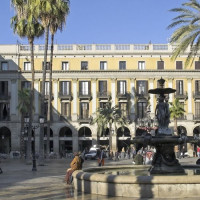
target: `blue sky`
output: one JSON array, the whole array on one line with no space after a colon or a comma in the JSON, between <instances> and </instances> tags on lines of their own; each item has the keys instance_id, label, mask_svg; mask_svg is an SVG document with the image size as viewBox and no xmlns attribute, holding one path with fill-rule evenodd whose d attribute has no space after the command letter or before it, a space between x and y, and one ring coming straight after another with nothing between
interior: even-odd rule
<instances>
[{"instance_id":1,"label":"blue sky","mask_svg":"<svg viewBox=\"0 0 200 200\"><path fill-rule=\"evenodd\" d=\"M62 33L58 32L55 37L55 42L59 44L86 44L99 43L103 44L112 43L124 44L128 43L139 44L143 44L151 42L154 43L167 43L170 36L173 30L167 30L167 26L172 22L172 18L176 15L168 10L176 7L180 7L182 3L188 0L71 0L70 7L70 13L67 19L66 27L64 29ZM10 6L10 0L1 0L0 13L1 14L0 21L1 30L0 35L0 44L16 44L17 40L23 44L27 44L27 39L21 39L16 35L15 35L10 27L10 18L14 15L14 11ZM34 42L40 44L44 44L44 37Z\"/></svg>"}]
</instances>

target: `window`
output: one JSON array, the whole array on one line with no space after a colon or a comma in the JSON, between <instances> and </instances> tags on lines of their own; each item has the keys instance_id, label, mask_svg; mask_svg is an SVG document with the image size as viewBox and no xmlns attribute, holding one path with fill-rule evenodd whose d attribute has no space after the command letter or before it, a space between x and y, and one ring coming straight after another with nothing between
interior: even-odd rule
<instances>
[{"instance_id":1,"label":"window","mask_svg":"<svg viewBox=\"0 0 200 200\"><path fill-rule=\"evenodd\" d=\"M21 88L24 89L31 89L31 82L29 81L22 81L21 84Z\"/></svg>"},{"instance_id":2,"label":"window","mask_svg":"<svg viewBox=\"0 0 200 200\"><path fill-rule=\"evenodd\" d=\"M196 80L195 83L195 93L196 95L200 95L200 80Z\"/></svg>"},{"instance_id":3,"label":"window","mask_svg":"<svg viewBox=\"0 0 200 200\"><path fill-rule=\"evenodd\" d=\"M30 71L31 69L31 63L29 62L24 62L24 70L26 71Z\"/></svg>"},{"instance_id":4,"label":"window","mask_svg":"<svg viewBox=\"0 0 200 200\"><path fill-rule=\"evenodd\" d=\"M200 61L195 61L195 69L198 70L200 69Z\"/></svg>"},{"instance_id":5,"label":"window","mask_svg":"<svg viewBox=\"0 0 200 200\"><path fill-rule=\"evenodd\" d=\"M107 90L107 81L99 81L99 93L102 94L106 94Z\"/></svg>"},{"instance_id":6,"label":"window","mask_svg":"<svg viewBox=\"0 0 200 200\"><path fill-rule=\"evenodd\" d=\"M1 62L1 70L8 70L8 62Z\"/></svg>"},{"instance_id":7,"label":"window","mask_svg":"<svg viewBox=\"0 0 200 200\"><path fill-rule=\"evenodd\" d=\"M69 63L67 62L62 62L62 70L66 71L69 70Z\"/></svg>"},{"instance_id":8,"label":"window","mask_svg":"<svg viewBox=\"0 0 200 200\"><path fill-rule=\"evenodd\" d=\"M137 81L137 92L139 95L143 95L147 94L148 88L148 81Z\"/></svg>"},{"instance_id":9,"label":"window","mask_svg":"<svg viewBox=\"0 0 200 200\"><path fill-rule=\"evenodd\" d=\"M157 69L159 70L163 70L164 68L164 61L157 61Z\"/></svg>"},{"instance_id":10,"label":"window","mask_svg":"<svg viewBox=\"0 0 200 200\"><path fill-rule=\"evenodd\" d=\"M90 85L91 85L89 81L80 81L79 84L79 91L80 95L89 95L90 91Z\"/></svg>"},{"instance_id":11,"label":"window","mask_svg":"<svg viewBox=\"0 0 200 200\"><path fill-rule=\"evenodd\" d=\"M137 116L138 118L142 118L146 117L146 114L147 102L138 102L137 105Z\"/></svg>"},{"instance_id":12,"label":"window","mask_svg":"<svg viewBox=\"0 0 200 200\"><path fill-rule=\"evenodd\" d=\"M122 70L126 70L126 61L119 61L119 69Z\"/></svg>"},{"instance_id":13,"label":"window","mask_svg":"<svg viewBox=\"0 0 200 200\"><path fill-rule=\"evenodd\" d=\"M100 70L107 70L107 62L105 61L100 61Z\"/></svg>"},{"instance_id":14,"label":"window","mask_svg":"<svg viewBox=\"0 0 200 200\"><path fill-rule=\"evenodd\" d=\"M198 119L200 118L200 102L195 102L195 118Z\"/></svg>"},{"instance_id":15,"label":"window","mask_svg":"<svg viewBox=\"0 0 200 200\"><path fill-rule=\"evenodd\" d=\"M45 95L49 95L49 82L46 81L45 84Z\"/></svg>"},{"instance_id":16,"label":"window","mask_svg":"<svg viewBox=\"0 0 200 200\"><path fill-rule=\"evenodd\" d=\"M122 113L122 116L127 117L128 117L128 108L127 103L119 103L119 107Z\"/></svg>"},{"instance_id":17,"label":"window","mask_svg":"<svg viewBox=\"0 0 200 200\"><path fill-rule=\"evenodd\" d=\"M9 117L10 113L9 115L10 111L10 104L6 103L0 103L0 120L9 120Z\"/></svg>"},{"instance_id":18,"label":"window","mask_svg":"<svg viewBox=\"0 0 200 200\"><path fill-rule=\"evenodd\" d=\"M126 93L126 81L119 81L117 82L117 86L118 88L117 87L118 94L125 95Z\"/></svg>"},{"instance_id":19,"label":"window","mask_svg":"<svg viewBox=\"0 0 200 200\"><path fill-rule=\"evenodd\" d=\"M81 70L88 70L88 62L86 61L81 61Z\"/></svg>"},{"instance_id":20,"label":"window","mask_svg":"<svg viewBox=\"0 0 200 200\"><path fill-rule=\"evenodd\" d=\"M81 118L86 119L90 118L89 117L89 103L82 102L81 104L80 102L80 112Z\"/></svg>"},{"instance_id":21,"label":"window","mask_svg":"<svg viewBox=\"0 0 200 200\"><path fill-rule=\"evenodd\" d=\"M46 70L50 70L50 62L46 62ZM43 63L43 69L44 67L44 61Z\"/></svg>"},{"instance_id":22,"label":"window","mask_svg":"<svg viewBox=\"0 0 200 200\"><path fill-rule=\"evenodd\" d=\"M62 95L70 95L71 91L71 82L69 81L62 81L60 84L60 91Z\"/></svg>"},{"instance_id":23,"label":"window","mask_svg":"<svg viewBox=\"0 0 200 200\"><path fill-rule=\"evenodd\" d=\"M183 95L184 91L183 86L183 80L177 80L176 83L176 93L180 95Z\"/></svg>"},{"instance_id":24,"label":"window","mask_svg":"<svg viewBox=\"0 0 200 200\"><path fill-rule=\"evenodd\" d=\"M8 96L8 81L0 81L0 95L3 96Z\"/></svg>"},{"instance_id":25,"label":"window","mask_svg":"<svg viewBox=\"0 0 200 200\"><path fill-rule=\"evenodd\" d=\"M105 108L106 106L107 105L111 103L108 102L100 102L100 108Z\"/></svg>"},{"instance_id":26,"label":"window","mask_svg":"<svg viewBox=\"0 0 200 200\"><path fill-rule=\"evenodd\" d=\"M61 107L61 114L66 117L69 118L71 117L71 106L69 102L62 102Z\"/></svg>"},{"instance_id":27,"label":"window","mask_svg":"<svg viewBox=\"0 0 200 200\"><path fill-rule=\"evenodd\" d=\"M176 69L179 70L183 69L182 61L176 61Z\"/></svg>"},{"instance_id":28,"label":"window","mask_svg":"<svg viewBox=\"0 0 200 200\"><path fill-rule=\"evenodd\" d=\"M141 70L145 70L145 61L139 61L138 64L138 69Z\"/></svg>"}]
</instances>

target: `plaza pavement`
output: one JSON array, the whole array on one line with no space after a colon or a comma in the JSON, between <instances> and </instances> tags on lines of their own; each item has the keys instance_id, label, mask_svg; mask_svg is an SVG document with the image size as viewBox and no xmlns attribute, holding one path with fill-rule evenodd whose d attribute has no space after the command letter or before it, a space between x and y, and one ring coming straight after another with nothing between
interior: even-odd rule
<instances>
[{"instance_id":1,"label":"plaza pavement","mask_svg":"<svg viewBox=\"0 0 200 200\"><path fill-rule=\"evenodd\" d=\"M110 197L94 195L79 193L81 192L74 191L72 186L68 185L64 182L65 172L68 167L72 159L56 159L46 160L45 166L37 166L37 171L32 173L32 165L26 165L25 162L18 159L7 159L1 161L0 166L3 170L3 174L0 174L0 200L73 200L71 199L84 200L121 200L121 197ZM114 161L106 160L104 165L109 165L132 164L132 160L131 159L127 160ZM198 158L183 158L179 160L181 164L187 165L188 164L195 164L197 159ZM97 160L86 160L83 167L84 168L97 166ZM123 198L123 200L130 200L130 199L134 200L134 198Z\"/></svg>"}]
</instances>

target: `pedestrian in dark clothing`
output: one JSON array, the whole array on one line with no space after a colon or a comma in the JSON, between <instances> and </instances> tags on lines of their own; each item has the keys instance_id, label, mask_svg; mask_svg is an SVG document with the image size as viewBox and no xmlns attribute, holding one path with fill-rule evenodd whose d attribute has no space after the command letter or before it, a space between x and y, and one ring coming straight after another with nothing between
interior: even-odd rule
<instances>
[{"instance_id":1,"label":"pedestrian in dark clothing","mask_svg":"<svg viewBox=\"0 0 200 200\"><path fill-rule=\"evenodd\" d=\"M0 174L4 173L3 172L0 166ZM1 164L1 160L0 162Z\"/></svg>"}]
</instances>

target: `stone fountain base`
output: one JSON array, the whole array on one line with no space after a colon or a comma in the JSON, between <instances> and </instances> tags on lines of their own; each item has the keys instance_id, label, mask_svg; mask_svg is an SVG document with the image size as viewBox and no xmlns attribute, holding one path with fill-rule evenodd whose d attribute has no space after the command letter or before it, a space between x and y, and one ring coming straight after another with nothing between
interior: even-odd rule
<instances>
[{"instance_id":1,"label":"stone fountain base","mask_svg":"<svg viewBox=\"0 0 200 200\"><path fill-rule=\"evenodd\" d=\"M195 175L163 176L150 176L120 175L106 174L102 173L102 170L107 171L121 169L139 169L144 168L148 170L149 166L137 166L127 165L125 166L113 166L109 167L93 168L87 169L83 171L76 171L73 173L74 183L74 188L79 191L93 194L102 195L127 197L144 198L180 198L178 199L196 197L200 197L200 179L199 175Z\"/></svg>"}]
</instances>

